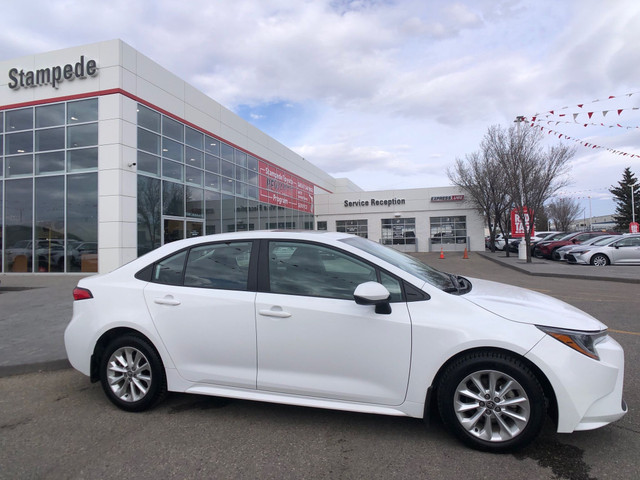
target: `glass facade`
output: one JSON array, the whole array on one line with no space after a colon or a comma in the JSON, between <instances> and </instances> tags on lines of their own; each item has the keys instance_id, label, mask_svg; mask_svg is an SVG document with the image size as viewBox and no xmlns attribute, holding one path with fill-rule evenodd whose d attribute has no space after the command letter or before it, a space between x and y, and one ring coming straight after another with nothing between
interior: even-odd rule
<instances>
[{"instance_id":1,"label":"glass facade","mask_svg":"<svg viewBox=\"0 0 640 480\"><path fill-rule=\"evenodd\" d=\"M227 232L267 229L313 229L313 185L306 181L230 145L143 105L138 104L137 120L138 218L138 256L166 243L188 237Z\"/></svg>"},{"instance_id":2,"label":"glass facade","mask_svg":"<svg viewBox=\"0 0 640 480\"><path fill-rule=\"evenodd\" d=\"M360 236L364 238L368 238L368 223L367 219L361 219L359 220L340 220L336 221L336 231L346 233L352 234Z\"/></svg>"},{"instance_id":3,"label":"glass facade","mask_svg":"<svg viewBox=\"0 0 640 480\"><path fill-rule=\"evenodd\" d=\"M415 245L416 241L415 229L416 230L415 218L390 218L390 219L381 219L382 244L387 245Z\"/></svg>"},{"instance_id":4,"label":"glass facade","mask_svg":"<svg viewBox=\"0 0 640 480\"><path fill-rule=\"evenodd\" d=\"M98 201L97 184L98 156L98 98L90 98L81 100L55 103L16 109L0 112L0 244L2 251L0 258L0 272L97 272Z\"/></svg>"},{"instance_id":5,"label":"glass facade","mask_svg":"<svg viewBox=\"0 0 640 480\"><path fill-rule=\"evenodd\" d=\"M466 216L453 216L449 217L430 217L430 240L432 245L439 246L449 244L466 244L467 242Z\"/></svg>"}]
</instances>

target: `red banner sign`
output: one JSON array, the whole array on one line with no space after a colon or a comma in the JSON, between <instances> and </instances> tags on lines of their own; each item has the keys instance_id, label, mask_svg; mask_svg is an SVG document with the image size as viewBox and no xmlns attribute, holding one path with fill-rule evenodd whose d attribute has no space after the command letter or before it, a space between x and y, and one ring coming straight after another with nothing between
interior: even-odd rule
<instances>
[{"instance_id":1,"label":"red banner sign","mask_svg":"<svg viewBox=\"0 0 640 480\"><path fill-rule=\"evenodd\" d=\"M629 229L630 233L640 233L640 224L637 222L630 222Z\"/></svg>"},{"instance_id":2,"label":"red banner sign","mask_svg":"<svg viewBox=\"0 0 640 480\"><path fill-rule=\"evenodd\" d=\"M511 238L521 238L525 236L525 225L527 229L529 229L530 219L533 215L533 210L530 215L528 208L524 206L523 211L524 223L523 225L521 217L518 213L518 209L514 208L511 212ZM533 236L535 232L533 226L531 230L531 235Z\"/></svg>"},{"instance_id":3,"label":"red banner sign","mask_svg":"<svg viewBox=\"0 0 640 480\"><path fill-rule=\"evenodd\" d=\"M314 189L313 184L291 173L273 166L263 161L259 161L259 200L261 202L301 211L307 213L313 213Z\"/></svg>"}]
</instances>

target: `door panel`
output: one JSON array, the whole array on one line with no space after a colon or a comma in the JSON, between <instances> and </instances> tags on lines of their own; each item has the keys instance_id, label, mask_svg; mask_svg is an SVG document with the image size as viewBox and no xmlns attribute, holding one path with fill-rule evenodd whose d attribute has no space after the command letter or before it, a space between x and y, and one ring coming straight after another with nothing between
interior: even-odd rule
<instances>
[{"instance_id":1,"label":"door panel","mask_svg":"<svg viewBox=\"0 0 640 480\"><path fill-rule=\"evenodd\" d=\"M409 372L411 348L411 327L406 303L391 304L393 312L389 315L376 314L373 306L356 305L356 301L263 293L258 293L256 303L258 350L258 389L285 393L386 405L400 405L405 399Z\"/></svg>"},{"instance_id":2,"label":"door panel","mask_svg":"<svg viewBox=\"0 0 640 480\"><path fill-rule=\"evenodd\" d=\"M182 287L156 284L149 284L145 289L145 299L157 329L180 374L190 381L248 388L256 388L256 343L254 310L255 292L251 292Z\"/></svg>"}]
</instances>

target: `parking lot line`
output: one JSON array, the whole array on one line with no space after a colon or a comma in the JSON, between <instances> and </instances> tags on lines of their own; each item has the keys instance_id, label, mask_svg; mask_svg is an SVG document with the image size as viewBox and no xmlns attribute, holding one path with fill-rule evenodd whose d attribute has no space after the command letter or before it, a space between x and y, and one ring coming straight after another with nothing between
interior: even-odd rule
<instances>
[{"instance_id":1,"label":"parking lot line","mask_svg":"<svg viewBox=\"0 0 640 480\"><path fill-rule=\"evenodd\" d=\"M635 332L623 331L619 330L609 329L609 332L624 334L640 336L640 332Z\"/></svg>"}]
</instances>

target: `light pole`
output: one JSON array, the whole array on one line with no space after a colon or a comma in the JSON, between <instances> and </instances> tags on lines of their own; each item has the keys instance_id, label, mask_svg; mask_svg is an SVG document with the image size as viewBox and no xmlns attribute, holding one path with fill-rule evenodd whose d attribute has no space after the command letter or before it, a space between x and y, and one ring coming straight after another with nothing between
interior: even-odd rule
<instances>
[{"instance_id":1,"label":"light pole","mask_svg":"<svg viewBox=\"0 0 640 480\"><path fill-rule=\"evenodd\" d=\"M635 222L635 214L634 195L634 184L630 185L631 193L631 197L632 215L632 222L636 223Z\"/></svg>"}]
</instances>

